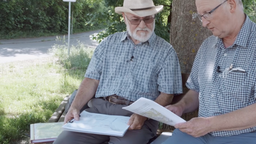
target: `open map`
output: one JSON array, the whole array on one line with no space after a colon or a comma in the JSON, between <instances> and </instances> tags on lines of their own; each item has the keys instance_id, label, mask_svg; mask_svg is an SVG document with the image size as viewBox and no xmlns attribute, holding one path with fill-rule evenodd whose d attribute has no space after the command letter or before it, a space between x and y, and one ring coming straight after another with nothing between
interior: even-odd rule
<instances>
[{"instance_id":1,"label":"open map","mask_svg":"<svg viewBox=\"0 0 256 144\"><path fill-rule=\"evenodd\" d=\"M79 115L81 115L79 121L72 120L68 123L62 126L64 130L79 132L86 133L98 134L105 135L119 136L122 137L129 127L128 122L130 117L124 116L107 115L103 114L91 113L84 111Z\"/></svg>"}]
</instances>

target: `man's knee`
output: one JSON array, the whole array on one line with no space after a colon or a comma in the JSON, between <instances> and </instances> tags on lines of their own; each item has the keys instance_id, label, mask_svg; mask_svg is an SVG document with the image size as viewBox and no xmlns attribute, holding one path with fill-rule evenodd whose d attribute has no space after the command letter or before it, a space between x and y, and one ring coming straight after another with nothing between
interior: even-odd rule
<instances>
[{"instance_id":1,"label":"man's knee","mask_svg":"<svg viewBox=\"0 0 256 144\"><path fill-rule=\"evenodd\" d=\"M80 133L67 131L63 131L58 137L55 141L54 144L85 144L83 143L90 144L95 144L104 143L104 142L109 140L109 136L98 135L92 134Z\"/></svg>"},{"instance_id":2,"label":"man's knee","mask_svg":"<svg viewBox=\"0 0 256 144\"><path fill-rule=\"evenodd\" d=\"M137 130L129 130L125 133L124 137L110 137L110 139L109 144L147 144L151 138L152 138L156 135L156 131L151 131L148 127L144 125L142 128L143 129Z\"/></svg>"},{"instance_id":3,"label":"man's knee","mask_svg":"<svg viewBox=\"0 0 256 144\"><path fill-rule=\"evenodd\" d=\"M72 143L72 139L70 139L67 132L65 131L63 131L54 142L53 144L71 144Z\"/></svg>"},{"instance_id":4,"label":"man's knee","mask_svg":"<svg viewBox=\"0 0 256 144\"><path fill-rule=\"evenodd\" d=\"M170 136L167 140L162 143L163 144L204 144L206 143L202 137L196 138L192 136L182 132L178 129L175 129L173 132L172 136Z\"/></svg>"}]
</instances>

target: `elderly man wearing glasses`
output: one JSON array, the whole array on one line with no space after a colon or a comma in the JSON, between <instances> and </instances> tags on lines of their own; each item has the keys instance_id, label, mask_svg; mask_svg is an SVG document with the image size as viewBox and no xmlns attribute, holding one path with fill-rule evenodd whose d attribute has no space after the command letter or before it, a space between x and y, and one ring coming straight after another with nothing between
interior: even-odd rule
<instances>
[{"instance_id":1,"label":"elderly man wearing glasses","mask_svg":"<svg viewBox=\"0 0 256 144\"><path fill-rule=\"evenodd\" d=\"M127 28L127 32L119 32L109 36L103 41L99 45L96 49L85 74L85 78L82 82L75 98L65 118L65 123L74 118L78 121L81 108L90 100L92 106L85 111L96 113L100 113L112 115L119 115L130 116L129 125L129 130L125 133L124 137L119 137L80 133L63 131L53 144L100 144L106 142L113 144L146 144L149 140L155 136L158 126L158 122L122 109L123 107L128 105L142 97L153 100L161 105L165 106L171 102L174 94L182 93L182 85L180 68L178 59L175 51L170 44L158 36L154 33L155 23L155 15L163 9L163 5L155 6L152 0L124 0L123 7L116 7L115 12L122 15Z\"/></svg>"},{"instance_id":2,"label":"elderly man wearing glasses","mask_svg":"<svg viewBox=\"0 0 256 144\"><path fill-rule=\"evenodd\" d=\"M199 19L204 27L208 28L213 34L203 42L198 52L193 65L191 73L186 84L190 90L185 95L181 101L173 105L168 105L166 108L179 115L199 109L199 117L194 118L187 122L175 125L176 129L171 137L166 140L163 144L240 144L252 144L256 143L256 24L249 19L249 17L244 14L241 0L196 0L196 5Z\"/></svg>"}]
</instances>

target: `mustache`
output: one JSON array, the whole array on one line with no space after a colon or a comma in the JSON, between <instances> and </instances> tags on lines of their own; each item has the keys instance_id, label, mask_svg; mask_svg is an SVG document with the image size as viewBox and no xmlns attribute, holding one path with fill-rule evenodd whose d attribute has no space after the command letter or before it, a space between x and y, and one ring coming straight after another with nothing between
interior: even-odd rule
<instances>
[{"instance_id":1,"label":"mustache","mask_svg":"<svg viewBox=\"0 0 256 144\"><path fill-rule=\"evenodd\" d=\"M139 30L150 31L148 32L152 31L148 28L137 28L135 30L137 31Z\"/></svg>"}]
</instances>

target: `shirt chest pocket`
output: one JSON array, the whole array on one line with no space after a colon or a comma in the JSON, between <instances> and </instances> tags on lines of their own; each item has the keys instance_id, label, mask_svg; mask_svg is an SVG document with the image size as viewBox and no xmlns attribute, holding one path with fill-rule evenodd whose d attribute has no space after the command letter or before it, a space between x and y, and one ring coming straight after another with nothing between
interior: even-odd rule
<instances>
[{"instance_id":1,"label":"shirt chest pocket","mask_svg":"<svg viewBox=\"0 0 256 144\"><path fill-rule=\"evenodd\" d=\"M133 76L137 78L135 79L142 81L146 83L152 83L150 82L156 83L156 81L158 70L158 65L154 62L150 61L142 63L141 63L138 61L136 61L133 68L132 67L133 71Z\"/></svg>"},{"instance_id":2,"label":"shirt chest pocket","mask_svg":"<svg viewBox=\"0 0 256 144\"><path fill-rule=\"evenodd\" d=\"M243 72L229 72L227 75L227 77L223 79L223 82L222 91L224 95L226 101L228 101L233 104L234 104L235 107L240 108L244 106L244 105L248 103L249 96L250 92L250 87L248 83L247 73Z\"/></svg>"}]
</instances>

